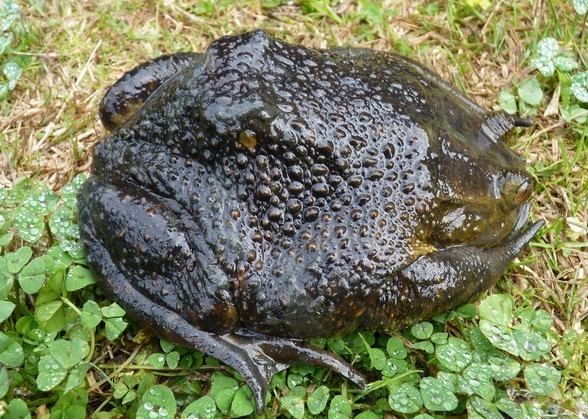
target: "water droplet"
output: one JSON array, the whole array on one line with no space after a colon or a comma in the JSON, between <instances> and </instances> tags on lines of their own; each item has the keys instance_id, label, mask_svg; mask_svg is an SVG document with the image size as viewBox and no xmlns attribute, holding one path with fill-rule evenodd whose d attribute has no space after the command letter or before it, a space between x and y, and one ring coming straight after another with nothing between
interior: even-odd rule
<instances>
[{"instance_id":1,"label":"water droplet","mask_svg":"<svg viewBox=\"0 0 588 419\"><path fill-rule=\"evenodd\" d=\"M329 188L327 184L321 182L321 183L314 184L311 189L313 194L316 196L320 197L324 197L328 196L329 192Z\"/></svg>"},{"instance_id":2,"label":"water droplet","mask_svg":"<svg viewBox=\"0 0 588 419\"><path fill-rule=\"evenodd\" d=\"M523 348L528 352L532 352L536 351L536 347L534 343L531 341L528 340L523 343Z\"/></svg>"},{"instance_id":3,"label":"water droplet","mask_svg":"<svg viewBox=\"0 0 588 419\"><path fill-rule=\"evenodd\" d=\"M271 189L267 186L265 185L261 185L257 187L256 193L258 198L262 200L268 200L272 195Z\"/></svg>"},{"instance_id":4,"label":"water droplet","mask_svg":"<svg viewBox=\"0 0 588 419\"><path fill-rule=\"evenodd\" d=\"M304 212L304 217L306 221L313 221L317 219L319 214L319 208L315 206L314 206L307 208Z\"/></svg>"},{"instance_id":5,"label":"water droplet","mask_svg":"<svg viewBox=\"0 0 588 419\"><path fill-rule=\"evenodd\" d=\"M273 207L271 208L270 208L267 214L268 219L272 221L281 221L282 217L283 217L283 213L279 208Z\"/></svg>"},{"instance_id":6,"label":"water droplet","mask_svg":"<svg viewBox=\"0 0 588 419\"><path fill-rule=\"evenodd\" d=\"M287 188L289 193L294 194L292 195L297 195L303 192L304 190L304 185L301 183L297 181L294 181L290 183Z\"/></svg>"}]
</instances>

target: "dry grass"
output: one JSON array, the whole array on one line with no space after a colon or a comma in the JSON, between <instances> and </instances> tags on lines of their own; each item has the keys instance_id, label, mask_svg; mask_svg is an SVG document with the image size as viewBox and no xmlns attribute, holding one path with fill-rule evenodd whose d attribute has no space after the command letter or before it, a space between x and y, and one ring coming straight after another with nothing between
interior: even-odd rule
<instances>
[{"instance_id":1,"label":"dry grass","mask_svg":"<svg viewBox=\"0 0 588 419\"><path fill-rule=\"evenodd\" d=\"M541 36L549 34L575 45L585 65L588 56L578 43L579 25L568 2L514 2L498 1L478 17L463 12L463 6L454 2L428 4L422 1L383 1L391 13L383 25L367 24L358 17L359 5L349 0L339 1L334 9L342 21L338 24L329 17L302 13L299 6L287 5L267 10L254 0L232 5L224 0L208 14L197 15L198 2L178 1L54 1L23 9L32 37L30 52L34 59L0 116L0 184L9 185L19 178L35 176L57 189L79 172L88 171L91 147L105 133L97 118L98 103L105 89L124 72L138 63L163 53L184 50L203 50L216 37L262 27L289 41L315 47L342 45L362 46L382 50L399 50L428 65L486 107L492 108L501 89L515 86L533 71L528 65L528 53ZM534 213L534 218L547 220L548 227L524 260L499 286L516 296L518 304L539 306L555 314L557 332L585 330L588 316L588 236L574 228L574 223L587 224L588 138L585 131L573 130L556 115L546 117L539 115L533 128L512 139L511 145L527 157L538 184ZM575 347L577 367L568 377L570 387L587 388L586 344L578 343Z\"/></svg>"}]
</instances>

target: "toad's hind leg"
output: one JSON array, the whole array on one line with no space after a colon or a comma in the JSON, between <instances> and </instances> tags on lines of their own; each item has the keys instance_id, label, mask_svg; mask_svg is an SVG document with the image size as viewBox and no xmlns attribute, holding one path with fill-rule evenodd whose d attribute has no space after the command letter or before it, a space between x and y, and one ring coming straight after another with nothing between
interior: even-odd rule
<instances>
[{"instance_id":1,"label":"toad's hind leg","mask_svg":"<svg viewBox=\"0 0 588 419\"><path fill-rule=\"evenodd\" d=\"M215 358L237 370L252 390L257 414L261 416L265 403L265 398L271 377L291 364L299 362L303 362L331 369L347 378L359 386L365 387L365 379L340 358L325 351L307 346L302 341L247 334L228 334L221 336L201 330L187 321L181 316L162 305L155 303L131 285L112 262L105 262L111 264L109 271L117 277L109 282L110 291L119 297L126 310L144 325L163 332L168 339L179 344L202 352ZM88 250L94 253L94 257L100 257L110 261L109 256L105 249L100 247Z\"/></svg>"},{"instance_id":2,"label":"toad's hind leg","mask_svg":"<svg viewBox=\"0 0 588 419\"><path fill-rule=\"evenodd\" d=\"M126 73L110 87L101 101L99 111L101 120L106 129L113 131L125 123L145 102L160 86L182 70L201 59L202 54L184 52L161 56L141 64Z\"/></svg>"},{"instance_id":3,"label":"toad's hind leg","mask_svg":"<svg viewBox=\"0 0 588 419\"><path fill-rule=\"evenodd\" d=\"M286 368L292 363L303 362L331 369L347 378L359 386L365 387L365 379L339 357L322 350L306 346L302 341L269 337L259 335L229 334L221 336L198 329L176 313L161 305L156 304L134 288L122 276L111 283L111 290L115 295L124 296L125 307L132 315L143 323L163 331L168 339L187 347L195 349L215 358L237 370L252 390L257 414L261 416L265 403L265 398L271 377L276 373Z\"/></svg>"},{"instance_id":4,"label":"toad's hind leg","mask_svg":"<svg viewBox=\"0 0 588 419\"><path fill-rule=\"evenodd\" d=\"M249 383L254 393L258 410L265 394L271 376L292 364L305 363L333 370L360 387L365 387L366 383L364 377L350 366L347 362L335 355L326 351L306 345L302 340L269 336L253 333L245 330L222 336L224 340L247 352L252 362L257 364L264 372L267 368L267 361L271 366L265 382L261 393L256 394L254 387Z\"/></svg>"},{"instance_id":5,"label":"toad's hind leg","mask_svg":"<svg viewBox=\"0 0 588 419\"><path fill-rule=\"evenodd\" d=\"M265 402L265 396L272 376L293 364L305 363L330 369L340 374L362 388L366 385L364 377L352 368L348 363L337 356L326 351L308 346L303 341L293 339L272 337L244 332L227 334L222 336L211 335L196 329L190 330L190 326L182 319L168 319L175 324L177 332L172 339L189 347L193 347L214 357L235 368L243 377L252 391L257 413L261 415ZM202 334L209 335L205 338L214 341L216 346L209 350L203 345ZM183 324L178 329L177 324Z\"/></svg>"},{"instance_id":6,"label":"toad's hind leg","mask_svg":"<svg viewBox=\"0 0 588 419\"><path fill-rule=\"evenodd\" d=\"M166 205L166 201L137 189L130 184L114 186L92 176L81 190L78 201L80 233L86 248L90 265L97 272L100 285L116 298L129 314L146 327L177 343L214 357L237 370L251 388L258 413L262 412L269 381L273 375L294 362L306 362L332 369L360 385L364 384L363 378L341 359L324 351L306 346L302 341L264 336L247 332L216 334L201 329L231 331L239 328L238 319L231 317L232 310L207 315L205 308L211 306L203 288L196 294L199 298L186 298L184 285L190 280L189 287L192 292L201 282L182 275L182 271L193 262L206 265L208 269L204 276L214 276L214 261L208 258L205 248L182 251L182 228L179 221ZM143 232L157 239L147 242ZM138 257L132 257L132 248ZM198 261L191 259L197 253ZM197 226L193 225L192 230L197 231ZM168 291L162 296L163 288Z\"/></svg>"}]
</instances>

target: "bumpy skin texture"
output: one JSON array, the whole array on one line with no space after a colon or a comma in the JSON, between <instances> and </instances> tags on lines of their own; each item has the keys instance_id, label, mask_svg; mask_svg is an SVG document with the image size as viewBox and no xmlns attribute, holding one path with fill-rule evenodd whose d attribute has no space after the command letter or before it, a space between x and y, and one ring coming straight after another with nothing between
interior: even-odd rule
<instances>
[{"instance_id":1,"label":"bumpy skin texture","mask_svg":"<svg viewBox=\"0 0 588 419\"><path fill-rule=\"evenodd\" d=\"M299 338L339 335L361 327L390 331L461 304L490 287L541 226L539 222L523 232L532 184L522 161L501 142L502 135L523 122L501 113L487 113L418 64L395 55L358 49L313 50L283 43L260 31L216 40L204 54L182 54L147 63L124 76L104 98L100 111L106 126L115 131L96 146L91 177L79 195L80 226L90 263L107 290L131 313L158 332L217 357L240 370L253 388L259 411L270 375L297 359L333 368L359 384L363 379L338 358L303 345Z\"/></svg>"}]
</instances>

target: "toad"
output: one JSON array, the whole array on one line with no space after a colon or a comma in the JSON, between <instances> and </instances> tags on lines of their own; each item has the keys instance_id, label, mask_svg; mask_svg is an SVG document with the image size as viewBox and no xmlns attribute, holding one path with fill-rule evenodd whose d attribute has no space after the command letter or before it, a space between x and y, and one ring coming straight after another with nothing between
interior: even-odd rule
<instances>
[{"instance_id":1,"label":"toad","mask_svg":"<svg viewBox=\"0 0 588 419\"><path fill-rule=\"evenodd\" d=\"M337 356L304 343L305 338L338 336L362 327L389 332L455 307L489 289L542 226L541 221L527 226L533 183L521 159L505 145L504 136L515 127L529 123L502 112L487 112L424 67L402 56L365 49L341 48L321 50L287 44L260 31L217 39L205 53L178 53L139 65L110 88L101 104L101 119L111 132L95 146L91 175L79 194L79 223L89 262L103 288L135 318L161 336L214 357L238 370L252 389L258 411L262 409L270 376L294 362L304 362L332 369L362 386L363 376Z\"/></svg>"}]
</instances>

